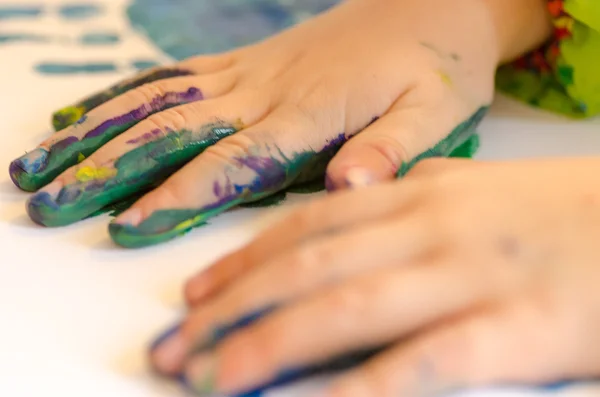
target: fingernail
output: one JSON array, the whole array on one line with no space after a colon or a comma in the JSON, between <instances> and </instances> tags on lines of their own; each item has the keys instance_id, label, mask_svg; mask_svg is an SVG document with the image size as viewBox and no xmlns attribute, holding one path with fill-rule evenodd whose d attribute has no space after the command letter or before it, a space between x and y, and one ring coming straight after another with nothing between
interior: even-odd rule
<instances>
[{"instance_id":1,"label":"fingernail","mask_svg":"<svg viewBox=\"0 0 600 397\"><path fill-rule=\"evenodd\" d=\"M185 383L191 386L194 391L204 394L209 394L214 390L215 372L215 358L213 354L209 353L205 353L194 357L186 366L185 375Z\"/></svg>"},{"instance_id":2,"label":"fingernail","mask_svg":"<svg viewBox=\"0 0 600 397\"><path fill-rule=\"evenodd\" d=\"M155 345L151 352L152 361L155 367L159 372L166 373L177 373L188 352L188 347L185 340L179 331L179 329L174 330L170 329L155 341Z\"/></svg>"},{"instance_id":3,"label":"fingernail","mask_svg":"<svg viewBox=\"0 0 600 397\"><path fill-rule=\"evenodd\" d=\"M346 173L345 180L347 185L352 188L358 188L367 186L373 184L373 178L370 172L365 169L361 168L350 168Z\"/></svg>"},{"instance_id":4,"label":"fingernail","mask_svg":"<svg viewBox=\"0 0 600 397\"><path fill-rule=\"evenodd\" d=\"M57 210L59 206L56 201L63 187L62 181L54 181L42 190L30 197L27 203L27 212L30 218L38 225L44 225L44 217L42 213L44 209L51 208L49 209Z\"/></svg>"},{"instance_id":5,"label":"fingernail","mask_svg":"<svg viewBox=\"0 0 600 397\"><path fill-rule=\"evenodd\" d=\"M49 155L49 152L42 148L38 148L11 162L9 169L9 173L14 183L18 186L20 186L20 180L23 174L35 174L41 172L46 168Z\"/></svg>"},{"instance_id":6,"label":"fingernail","mask_svg":"<svg viewBox=\"0 0 600 397\"><path fill-rule=\"evenodd\" d=\"M120 225L125 225L138 226L142 219L142 214L141 209L137 208L133 208L126 211L116 218L113 222Z\"/></svg>"}]
</instances>

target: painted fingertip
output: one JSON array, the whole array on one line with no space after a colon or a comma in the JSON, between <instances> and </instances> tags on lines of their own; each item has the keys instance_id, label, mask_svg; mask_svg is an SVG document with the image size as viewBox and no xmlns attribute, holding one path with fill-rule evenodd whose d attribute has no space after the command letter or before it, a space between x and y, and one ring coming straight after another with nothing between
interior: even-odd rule
<instances>
[{"instance_id":1,"label":"painted fingertip","mask_svg":"<svg viewBox=\"0 0 600 397\"><path fill-rule=\"evenodd\" d=\"M47 221L46 213L49 211L56 211L59 209L59 205L56 201L63 187L62 181L54 181L43 189L43 190L33 195L27 203L27 212L30 218L37 224L45 226L51 226Z\"/></svg>"},{"instance_id":2,"label":"painted fingertip","mask_svg":"<svg viewBox=\"0 0 600 397\"><path fill-rule=\"evenodd\" d=\"M44 170L48 164L49 152L42 148L38 148L11 162L9 166L9 172L11 179L16 186L26 191L35 191L37 188L37 184L33 183L30 177Z\"/></svg>"},{"instance_id":3,"label":"painted fingertip","mask_svg":"<svg viewBox=\"0 0 600 397\"><path fill-rule=\"evenodd\" d=\"M85 113L86 109L82 106L69 106L55 112L52 117L52 123L55 131L59 131L75 123L82 118Z\"/></svg>"},{"instance_id":4,"label":"painted fingertip","mask_svg":"<svg viewBox=\"0 0 600 397\"><path fill-rule=\"evenodd\" d=\"M155 369L160 373L169 374L174 374L179 373L182 364L188 353L188 345L186 341L183 337L180 331L180 327L176 327L168 330L163 334L152 344L150 352L151 360Z\"/></svg>"},{"instance_id":5,"label":"painted fingertip","mask_svg":"<svg viewBox=\"0 0 600 397\"><path fill-rule=\"evenodd\" d=\"M111 237L116 244L126 248L140 248L166 242L183 235L195 228L205 224L206 214L198 210L160 210L154 212L149 216L137 225L125 224L113 222L109 225L109 232Z\"/></svg>"},{"instance_id":6,"label":"painted fingertip","mask_svg":"<svg viewBox=\"0 0 600 397\"><path fill-rule=\"evenodd\" d=\"M192 390L202 395L209 394L215 390L215 382L216 360L214 354L210 353L204 353L196 356L189 361L185 368L184 375L186 382Z\"/></svg>"},{"instance_id":7,"label":"painted fingertip","mask_svg":"<svg viewBox=\"0 0 600 397\"><path fill-rule=\"evenodd\" d=\"M345 178L346 185L351 188L359 188L368 186L374 184L374 179L371 173L367 169L357 167L349 169L346 173Z\"/></svg>"}]
</instances>

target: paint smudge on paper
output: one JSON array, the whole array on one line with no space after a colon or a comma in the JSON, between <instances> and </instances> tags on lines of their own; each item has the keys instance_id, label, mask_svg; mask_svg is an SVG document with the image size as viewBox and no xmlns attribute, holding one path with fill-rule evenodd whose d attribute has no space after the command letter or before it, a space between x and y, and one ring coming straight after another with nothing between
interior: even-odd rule
<instances>
[{"instance_id":1,"label":"paint smudge on paper","mask_svg":"<svg viewBox=\"0 0 600 397\"><path fill-rule=\"evenodd\" d=\"M101 5L93 3L81 3L77 4L65 4L59 7L58 12L61 17L65 19L72 20L79 20L86 19L100 15L103 11L103 7Z\"/></svg>"},{"instance_id":2,"label":"paint smudge on paper","mask_svg":"<svg viewBox=\"0 0 600 397\"><path fill-rule=\"evenodd\" d=\"M328 9L337 4L340 0L225 0L218 1L208 0L134 0L127 12L132 25L144 33L163 51L175 59L184 59L198 54L223 52L244 45L251 44L270 36Z\"/></svg>"},{"instance_id":3,"label":"paint smudge on paper","mask_svg":"<svg viewBox=\"0 0 600 397\"><path fill-rule=\"evenodd\" d=\"M44 11L44 8L40 6L16 6L0 6L0 20L16 19L27 18L36 18L42 15Z\"/></svg>"},{"instance_id":4,"label":"paint smudge on paper","mask_svg":"<svg viewBox=\"0 0 600 397\"><path fill-rule=\"evenodd\" d=\"M114 62L96 62L74 63L50 62L43 62L35 65L35 70L41 74L52 75L88 74L94 74L116 72L119 68Z\"/></svg>"}]
</instances>

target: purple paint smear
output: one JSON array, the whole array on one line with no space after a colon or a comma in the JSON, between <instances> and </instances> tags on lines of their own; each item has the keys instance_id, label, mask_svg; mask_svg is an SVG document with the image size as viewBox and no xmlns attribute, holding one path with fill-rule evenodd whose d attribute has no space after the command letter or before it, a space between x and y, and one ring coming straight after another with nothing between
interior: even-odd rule
<instances>
[{"instance_id":1,"label":"purple paint smear","mask_svg":"<svg viewBox=\"0 0 600 397\"><path fill-rule=\"evenodd\" d=\"M162 136L164 136L164 132L159 129L155 129L150 132L144 134L136 138L130 140L125 143L130 144L132 144L147 143L155 140Z\"/></svg>"},{"instance_id":2,"label":"purple paint smear","mask_svg":"<svg viewBox=\"0 0 600 397\"><path fill-rule=\"evenodd\" d=\"M73 144L79 141L77 137L73 136L71 136L64 139L53 144L50 151L51 155L55 155L59 153L67 148Z\"/></svg>"},{"instance_id":3,"label":"purple paint smear","mask_svg":"<svg viewBox=\"0 0 600 397\"><path fill-rule=\"evenodd\" d=\"M105 132L112 127L124 125L141 120L154 113L164 110L169 107L202 100L204 98L200 89L191 86L187 91L179 93L177 92L169 92L163 95L153 98L151 102L143 105L127 113L105 121L101 124L87 133L84 137L84 139L97 137Z\"/></svg>"}]
</instances>

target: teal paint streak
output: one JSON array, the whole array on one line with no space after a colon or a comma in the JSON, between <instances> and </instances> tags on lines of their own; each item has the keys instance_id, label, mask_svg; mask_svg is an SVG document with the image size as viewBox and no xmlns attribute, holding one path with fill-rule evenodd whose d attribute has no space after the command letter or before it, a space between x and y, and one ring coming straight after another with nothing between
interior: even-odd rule
<instances>
[{"instance_id":1,"label":"teal paint streak","mask_svg":"<svg viewBox=\"0 0 600 397\"><path fill-rule=\"evenodd\" d=\"M237 132L236 127L222 123L215 123L203 127L199 133L186 130L177 132L171 131L167 136L135 148L122 156L114 164L117 174L113 177L102 181L78 182L64 187L56 198L47 197L47 193L42 192L32 196L29 207L30 213L44 225L53 227L67 225L86 218L107 206L125 200L133 195L138 195L154 188L176 171L207 148L223 138ZM91 138L91 140L102 139L106 140L106 136Z\"/></svg>"},{"instance_id":2,"label":"teal paint streak","mask_svg":"<svg viewBox=\"0 0 600 397\"><path fill-rule=\"evenodd\" d=\"M30 43L71 43L73 40L67 37L24 33L0 33L0 44L21 43L25 42ZM121 39L119 35L114 33L86 33L77 39L77 42L82 45L86 45L90 46L95 45L111 45L119 43Z\"/></svg>"},{"instance_id":3,"label":"teal paint streak","mask_svg":"<svg viewBox=\"0 0 600 397\"><path fill-rule=\"evenodd\" d=\"M24 42L35 43L48 43L52 41L52 38L46 36L35 34L28 34L24 33L24 34L15 33L13 34L0 34L0 44L20 43Z\"/></svg>"},{"instance_id":4,"label":"teal paint streak","mask_svg":"<svg viewBox=\"0 0 600 397\"><path fill-rule=\"evenodd\" d=\"M59 63L43 62L45 63L40 63L35 66L35 70L41 74L52 75L90 74L96 74L116 72L118 69L117 65L111 62L95 63L83 63L79 64L75 63Z\"/></svg>"},{"instance_id":5,"label":"teal paint streak","mask_svg":"<svg viewBox=\"0 0 600 397\"><path fill-rule=\"evenodd\" d=\"M256 177L247 183L239 185L232 182L228 177L226 183L220 184L216 182L214 186L215 197L214 201L197 208L155 211L137 226L113 224L108 228L111 236L116 243L124 247L135 248L162 243L176 238L205 223L208 219L239 205L256 202L260 202L275 194L274 203L284 197L285 191L291 186L306 183L324 175L326 166L346 139L343 133L331 140L318 152L310 149L288 155L284 155L279 149L275 148L279 153L281 160L270 155L263 156L251 155L244 157L231 159L241 166L249 169L256 173Z\"/></svg>"},{"instance_id":6,"label":"teal paint streak","mask_svg":"<svg viewBox=\"0 0 600 397\"><path fill-rule=\"evenodd\" d=\"M59 14L62 18L72 20L78 20L91 18L99 15L103 12L103 8L100 5L92 3L80 3L76 4L66 4L61 6L58 11Z\"/></svg>"},{"instance_id":7,"label":"teal paint streak","mask_svg":"<svg viewBox=\"0 0 600 397\"><path fill-rule=\"evenodd\" d=\"M176 59L184 59L198 54L217 53L257 42L324 11L336 4L341 0L169 0L134 0L128 9L127 13L132 25L144 33L165 53Z\"/></svg>"},{"instance_id":8,"label":"teal paint streak","mask_svg":"<svg viewBox=\"0 0 600 397\"><path fill-rule=\"evenodd\" d=\"M140 71L154 67L156 67L160 65L160 63L156 61L150 60L135 60L131 62L131 66L135 68Z\"/></svg>"},{"instance_id":9,"label":"teal paint streak","mask_svg":"<svg viewBox=\"0 0 600 397\"><path fill-rule=\"evenodd\" d=\"M44 8L40 6L0 6L0 20L16 19L27 18L36 18L42 15L44 11Z\"/></svg>"},{"instance_id":10,"label":"teal paint streak","mask_svg":"<svg viewBox=\"0 0 600 397\"><path fill-rule=\"evenodd\" d=\"M104 33L99 32L95 33L87 33L82 35L79 39L80 43L86 45L110 45L119 43L121 41L121 37L115 33Z\"/></svg>"}]
</instances>

